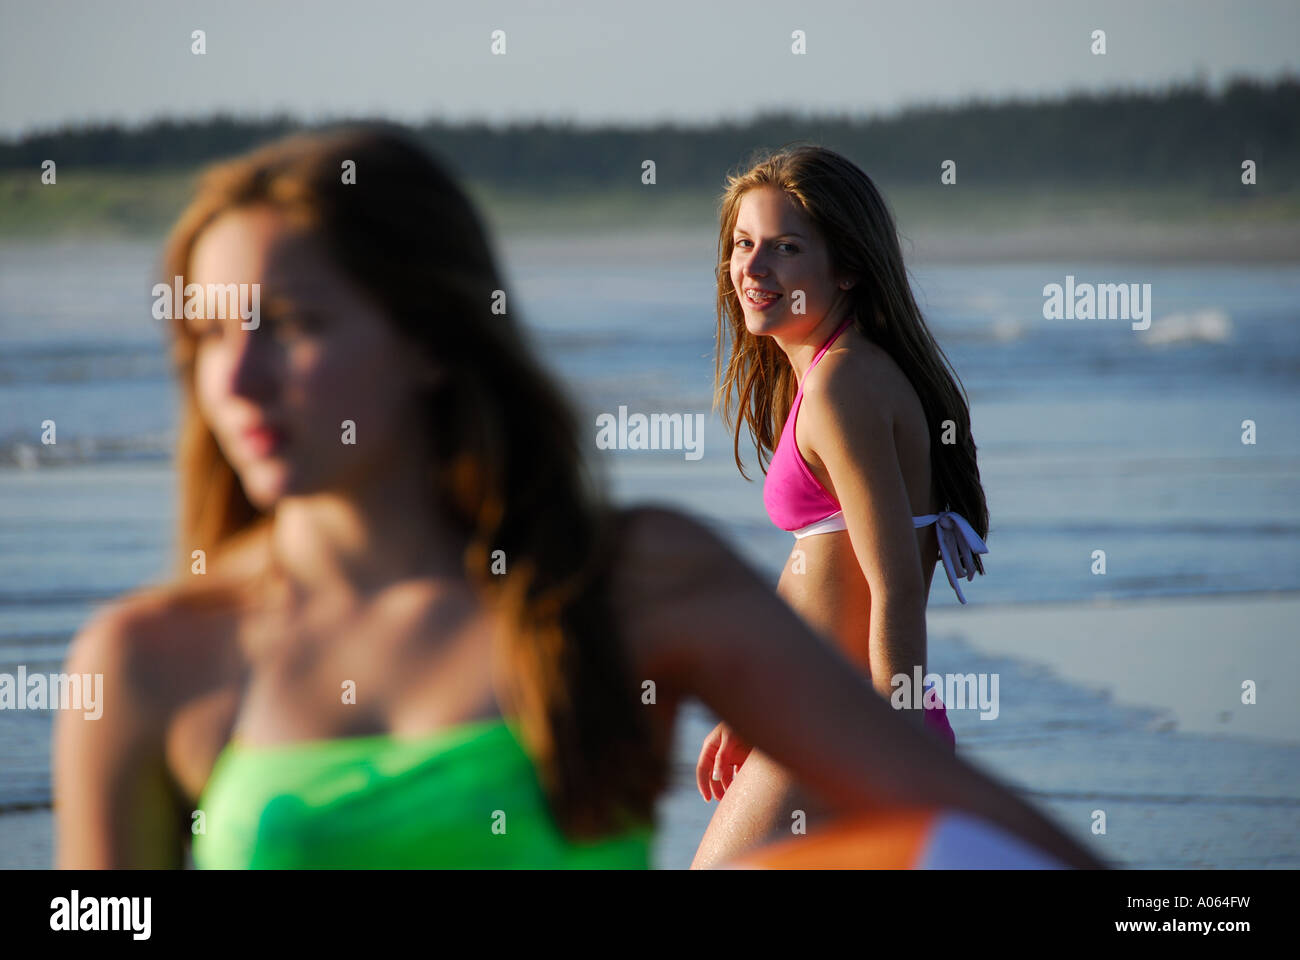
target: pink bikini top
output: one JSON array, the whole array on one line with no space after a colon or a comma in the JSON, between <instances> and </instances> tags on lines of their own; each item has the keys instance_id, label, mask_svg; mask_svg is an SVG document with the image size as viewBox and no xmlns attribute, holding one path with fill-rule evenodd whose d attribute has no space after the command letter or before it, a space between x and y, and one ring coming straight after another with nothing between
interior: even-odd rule
<instances>
[{"instance_id":1,"label":"pink bikini top","mask_svg":"<svg viewBox=\"0 0 1300 960\"><path fill-rule=\"evenodd\" d=\"M764 484L764 502L769 516L775 525L800 537L846 529L840 505L812 473L798 448L795 436L797 417L803 394L802 383L797 391L767 472ZM913 517L914 530L935 522L940 554L947 577L961 603L967 603L959 585L959 577L972 581L976 572L972 554L985 554L989 549L966 519L955 511L945 510L938 513ZM853 320L851 316L835 332L816 354L804 374L803 383L822 357Z\"/></svg>"},{"instance_id":2,"label":"pink bikini top","mask_svg":"<svg viewBox=\"0 0 1300 960\"><path fill-rule=\"evenodd\" d=\"M795 531L827 518L840 511L840 505L813 475L798 449L795 437L796 422L803 394L803 384L822 357L853 320L850 316L818 351L809 365L795 396L765 478L763 494L765 506L773 523L781 529Z\"/></svg>"}]
</instances>

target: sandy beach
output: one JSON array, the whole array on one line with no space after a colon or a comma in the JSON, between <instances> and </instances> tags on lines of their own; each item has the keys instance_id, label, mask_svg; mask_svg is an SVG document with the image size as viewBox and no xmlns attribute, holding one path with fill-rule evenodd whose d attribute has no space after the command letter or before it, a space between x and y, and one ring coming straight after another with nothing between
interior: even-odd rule
<instances>
[{"instance_id":1,"label":"sandy beach","mask_svg":"<svg viewBox=\"0 0 1300 960\"><path fill-rule=\"evenodd\" d=\"M1059 261L1064 262L1143 264L1201 263L1236 264L1300 263L1300 222L1219 222L1213 221L1159 222L1052 220L1023 224L969 226L958 223L914 222L899 218L900 243L907 263L958 264ZM566 237L565 250L593 264L613 260L625 262L638 258L677 259L707 266L717 247L717 226L702 221L698 226L647 224L629 236L625 227L589 230ZM554 231L501 218L496 231L503 247L535 261L554 240Z\"/></svg>"},{"instance_id":2,"label":"sandy beach","mask_svg":"<svg viewBox=\"0 0 1300 960\"><path fill-rule=\"evenodd\" d=\"M905 257L936 263L977 263L1064 260L1121 263L1294 263L1300 260L1300 223L1186 223L1141 222L1137 223L1062 222L981 230L923 226L910 230L905 222L900 228Z\"/></svg>"}]
</instances>

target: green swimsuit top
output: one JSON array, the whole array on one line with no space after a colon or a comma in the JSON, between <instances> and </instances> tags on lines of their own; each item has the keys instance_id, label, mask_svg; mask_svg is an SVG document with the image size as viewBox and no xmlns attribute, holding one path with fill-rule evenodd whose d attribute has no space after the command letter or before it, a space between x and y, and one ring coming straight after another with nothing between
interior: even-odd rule
<instances>
[{"instance_id":1,"label":"green swimsuit top","mask_svg":"<svg viewBox=\"0 0 1300 960\"><path fill-rule=\"evenodd\" d=\"M652 825L592 843L574 843L563 836L553 820L533 763L523 748L511 722L498 718L459 725L416 740L401 740L387 734L258 746L232 740L219 756L197 806L203 813L202 832L193 835L192 860L199 869L371 869L454 868L510 869L648 869Z\"/></svg>"}]
</instances>

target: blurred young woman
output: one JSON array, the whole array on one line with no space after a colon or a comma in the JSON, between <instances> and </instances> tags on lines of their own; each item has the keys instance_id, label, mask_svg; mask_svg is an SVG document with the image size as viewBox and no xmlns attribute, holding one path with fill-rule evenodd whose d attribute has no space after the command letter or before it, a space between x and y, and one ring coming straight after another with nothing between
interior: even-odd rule
<instances>
[{"instance_id":1,"label":"blurred young woman","mask_svg":"<svg viewBox=\"0 0 1300 960\"><path fill-rule=\"evenodd\" d=\"M65 669L104 675L103 718L59 714L53 749L58 865L69 867L181 867L189 848L198 867L647 867L655 800L663 788L677 704L695 695L843 812L887 807L962 809L1072 866L1098 865L1042 817L888 709L849 665L699 524L669 511L611 509L584 476L581 439L568 406L526 347L480 222L463 192L423 150L387 127L292 137L212 169L166 243L165 282L260 285L258 322L175 305L174 350L183 399L177 580L124 598L94 618L74 640Z\"/></svg>"},{"instance_id":2,"label":"blurred young woman","mask_svg":"<svg viewBox=\"0 0 1300 960\"><path fill-rule=\"evenodd\" d=\"M982 573L989 516L979 477L968 407L911 294L892 216L873 182L852 162L825 147L801 146L769 155L729 182L721 203L717 303L717 401L734 430L736 462L742 473L740 431L747 427L765 471L764 502L772 522L795 537L777 592L821 635L831 640L870 677L877 692L911 707L915 672L926 673L926 606L936 562L942 560L949 583L964 604L959 578ZM697 857L700 866L728 858L763 835L788 825L792 810L805 806L788 772L757 753L724 722L707 735L696 766L702 796L721 800ZM923 711L906 711L952 748L956 742L937 691L927 690Z\"/></svg>"}]
</instances>

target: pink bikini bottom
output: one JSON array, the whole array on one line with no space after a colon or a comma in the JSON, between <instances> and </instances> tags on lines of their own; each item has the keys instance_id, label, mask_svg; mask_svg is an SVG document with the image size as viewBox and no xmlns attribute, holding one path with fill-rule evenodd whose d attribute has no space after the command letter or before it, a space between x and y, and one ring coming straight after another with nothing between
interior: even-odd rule
<instances>
[{"instance_id":1,"label":"pink bikini bottom","mask_svg":"<svg viewBox=\"0 0 1300 960\"><path fill-rule=\"evenodd\" d=\"M951 748L955 750L955 735L946 716L946 708L936 695L936 705L934 709L925 709L924 721L926 728L936 734Z\"/></svg>"}]
</instances>

